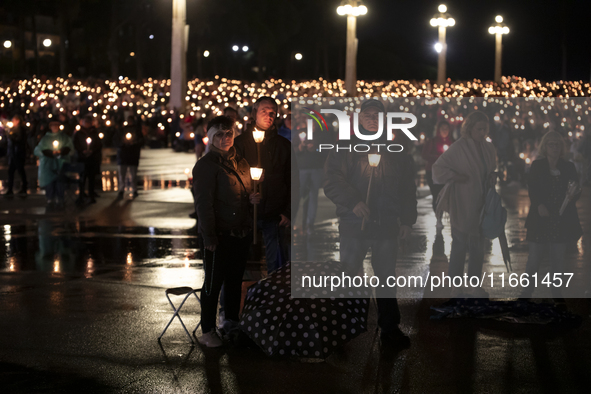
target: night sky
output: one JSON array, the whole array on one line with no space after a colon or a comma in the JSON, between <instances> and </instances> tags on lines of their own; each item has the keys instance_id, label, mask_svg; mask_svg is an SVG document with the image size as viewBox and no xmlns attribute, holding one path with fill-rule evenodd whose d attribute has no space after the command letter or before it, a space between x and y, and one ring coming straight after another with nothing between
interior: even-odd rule
<instances>
[{"instance_id":1,"label":"night sky","mask_svg":"<svg viewBox=\"0 0 591 394\"><path fill-rule=\"evenodd\" d=\"M567 55L566 78L572 80L589 80L591 69L591 37L589 23L591 12L591 1L496 0L492 1L445 1L449 12L456 21L456 25L447 29L447 60L448 76L454 79L492 79L494 71L494 57L495 43L494 36L488 33L488 27L494 24L494 17L500 13L511 32L503 37L503 75L518 75L529 79L558 80L562 78L562 44L564 39ZM428 72L432 78L436 78L437 54L432 47L437 41L437 29L429 25L430 18L436 13L440 1L413 1L401 0L395 1L367 0L368 15L358 18L359 58L359 78L385 78L386 67L374 67L363 54L379 47L390 50L392 58L399 58L401 72L407 78L425 78L424 71ZM398 78L392 74L390 78Z\"/></svg>"},{"instance_id":2,"label":"night sky","mask_svg":"<svg viewBox=\"0 0 591 394\"><path fill-rule=\"evenodd\" d=\"M187 0L187 23L191 26L187 57L187 77L212 78L216 75L253 81L262 78L305 79L323 77L330 80L344 77L346 29L346 18L335 13L340 0ZM589 27L591 0L498 0L492 1L454 0L445 2L457 25L447 29L447 75L454 80L493 79L495 40L488 30L496 15L502 15L511 32L503 37L503 75L515 75L544 81L571 80L589 80L591 72L591 31ZM119 69L121 75L137 78L136 62L143 62L142 76L169 77L172 0L120 0L46 1L0 2L0 18L16 23L18 12L30 14L58 15L59 4L71 4L75 10L68 21L69 43L68 70L76 76L114 77L110 60L107 56L113 23L111 16L115 10L120 20L125 20L116 35ZM357 35L359 40L358 61L358 78L367 80L436 79L437 55L433 47L437 40L437 29L429 24L441 1L425 0L364 0L369 13L358 18ZM46 62L42 72L50 76L58 76L57 62ZM232 52L231 47L236 44L249 46L249 52ZM303 61L293 60L296 52L303 53ZM138 36L142 39L143 57L138 49ZM130 11L138 3L143 12ZM133 32L141 24L143 32L138 35ZM203 50L210 51L211 57L203 58ZM563 53L566 53L566 69L563 70ZM132 51L136 52L135 59L127 55ZM28 73L35 67L29 64Z\"/></svg>"}]
</instances>

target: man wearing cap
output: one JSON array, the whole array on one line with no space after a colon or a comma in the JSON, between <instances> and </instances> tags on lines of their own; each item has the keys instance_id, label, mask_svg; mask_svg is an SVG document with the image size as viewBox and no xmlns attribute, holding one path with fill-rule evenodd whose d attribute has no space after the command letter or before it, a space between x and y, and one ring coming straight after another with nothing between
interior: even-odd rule
<instances>
[{"instance_id":1,"label":"man wearing cap","mask_svg":"<svg viewBox=\"0 0 591 394\"><path fill-rule=\"evenodd\" d=\"M416 222L417 214L416 187L413 174L414 163L411 156L403 152L391 152L381 149L379 166L371 168L367 154L378 153L376 147L371 147L377 151L361 152L343 150L331 152L325 165L326 179L324 186L325 195L336 205L339 222L341 262L346 273L352 276L360 274L367 251L372 250L371 262L375 275L380 279L380 283L385 284L388 276L395 276L395 269L398 247L398 238L405 240L409 237L412 225ZM400 315L394 287L379 286L375 289L378 311L378 324L381 330L382 345L404 348L409 346L411 340L399 329ZM359 115L359 133L366 135L375 135L379 127L379 118L385 116L384 104L380 101L372 99L364 102ZM370 176L373 170L371 193L367 201ZM381 138L373 143L387 143L384 131ZM352 135L352 143L358 138Z\"/></svg>"},{"instance_id":2,"label":"man wearing cap","mask_svg":"<svg viewBox=\"0 0 591 394\"><path fill-rule=\"evenodd\" d=\"M71 159L71 153L74 148L72 140L69 136L62 131L60 122L52 121L48 124L51 132L44 135L36 147L34 153L40 160L38 175L39 186L45 189L47 202L47 209L50 210L55 208L59 209L63 208L65 192L63 174Z\"/></svg>"}]
</instances>

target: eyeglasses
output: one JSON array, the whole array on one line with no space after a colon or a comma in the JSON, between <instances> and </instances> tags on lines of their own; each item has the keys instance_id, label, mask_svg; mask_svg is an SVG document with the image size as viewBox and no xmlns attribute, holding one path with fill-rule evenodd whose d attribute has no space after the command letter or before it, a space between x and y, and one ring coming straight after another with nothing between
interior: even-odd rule
<instances>
[{"instance_id":1,"label":"eyeglasses","mask_svg":"<svg viewBox=\"0 0 591 394\"><path fill-rule=\"evenodd\" d=\"M218 138L233 138L234 134L233 131L229 131L225 132L220 132L218 133L213 137Z\"/></svg>"}]
</instances>

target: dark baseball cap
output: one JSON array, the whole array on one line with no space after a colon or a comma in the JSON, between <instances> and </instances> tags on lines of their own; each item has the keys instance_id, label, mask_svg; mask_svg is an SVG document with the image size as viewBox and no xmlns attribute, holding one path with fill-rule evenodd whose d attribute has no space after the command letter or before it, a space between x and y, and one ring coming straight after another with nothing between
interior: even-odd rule
<instances>
[{"instance_id":1,"label":"dark baseball cap","mask_svg":"<svg viewBox=\"0 0 591 394\"><path fill-rule=\"evenodd\" d=\"M361 112L370 107L375 107L381 112L385 112L385 108L383 103L382 102L375 99L369 99L362 104L360 113Z\"/></svg>"}]
</instances>

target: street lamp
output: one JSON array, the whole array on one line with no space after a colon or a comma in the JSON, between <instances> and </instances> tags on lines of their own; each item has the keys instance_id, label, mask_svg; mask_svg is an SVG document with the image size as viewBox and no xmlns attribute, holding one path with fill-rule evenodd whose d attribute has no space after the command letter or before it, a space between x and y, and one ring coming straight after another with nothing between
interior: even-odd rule
<instances>
[{"instance_id":1,"label":"street lamp","mask_svg":"<svg viewBox=\"0 0 591 394\"><path fill-rule=\"evenodd\" d=\"M438 27L440 51L436 49L439 54L438 57L438 67L437 84L441 86L445 84L446 66L446 54L447 50L446 41L446 28L455 25L455 21L447 11L447 7L441 3L438 8L439 14L436 14L430 21L431 26Z\"/></svg>"},{"instance_id":2,"label":"street lamp","mask_svg":"<svg viewBox=\"0 0 591 394\"><path fill-rule=\"evenodd\" d=\"M203 53L203 57L207 57L206 58L210 56L210 52L207 50L206 49Z\"/></svg>"},{"instance_id":3,"label":"street lamp","mask_svg":"<svg viewBox=\"0 0 591 394\"><path fill-rule=\"evenodd\" d=\"M232 48L233 51L236 52L239 50L239 46L237 45L233 45Z\"/></svg>"},{"instance_id":4,"label":"street lamp","mask_svg":"<svg viewBox=\"0 0 591 394\"><path fill-rule=\"evenodd\" d=\"M495 53L495 62L494 81L499 84L502 82L501 66L502 52L502 34L509 34L509 29L503 22L503 17L498 14L495 18L496 24L489 27L489 33L495 35L496 46Z\"/></svg>"},{"instance_id":5,"label":"street lamp","mask_svg":"<svg viewBox=\"0 0 591 394\"><path fill-rule=\"evenodd\" d=\"M44 39L42 43L43 43L43 46L48 47L50 47L52 43L51 39L47 38L48 39Z\"/></svg>"},{"instance_id":6,"label":"street lamp","mask_svg":"<svg viewBox=\"0 0 591 394\"><path fill-rule=\"evenodd\" d=\"M247 52L249 49L249 47L245 45L245 46L242 47L242 51L245 52Z\"/></svg>"},{"instance_id":7,"label":"street lamp","mask_svg":"<svg viewBox=\"0 0 591 394\"><path fill-rule=\"evenodd\" d=\"M296 53L295 55L295 59L298 60L302 60L303 57L301 53Z\"/></svg>"},{"instance_id":8,"label":"street lamp","mask_svg":"<svg viewBox=\"0 0 591 394\"><path fill-rule=\"evenodd\" d=\"M356 95L356 57L358 44L356 36L356 17L367 13L367 7L362 4L361 0L342 0L341 4L337 9L337 14L342 16L347 15L347 33L346 56L346 64L345 87L348 95L352 96Z\"/></svg>"},{"instance_id":9,"label":"street lamp","mask_svg":"<svg viewBox=\"0 0 591 394\"><path fill-rule=\"evenodd\" d=\"M171 110L177 109L182 110L186 104L184 98L187 90L186 75L186 55L188 39L188 26L186 23L186 0L172 0L172 23L171 46L171 75L170 98L169 104Z\"/></svg>"},{"instance_id":10,"label":"street lamp","mask_svg":"<svg viewBox=\"0 0 591 394\"><path fill-rule=\"evenodd\" d=\"M4 48L8 49L12 47L12 42L10 40L6 40L5 42L4 40L3 46L4 44Z\"/></svg>"}]
</instances>

